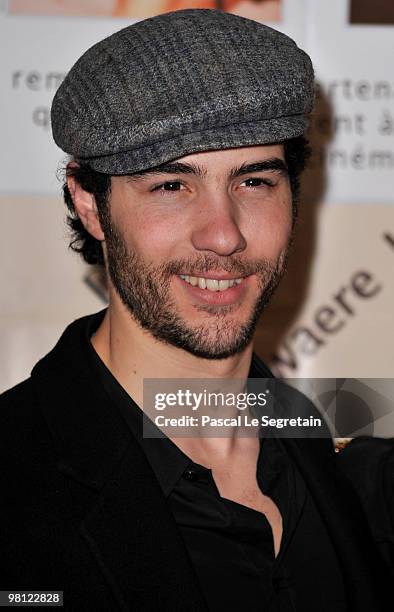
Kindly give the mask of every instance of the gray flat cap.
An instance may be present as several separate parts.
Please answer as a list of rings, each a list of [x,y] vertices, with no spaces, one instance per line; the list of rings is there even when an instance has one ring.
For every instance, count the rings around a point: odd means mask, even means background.
[[[57,91],[53,101],[51,114],[53,135],[58,146],[79,160],[89,162],[94,169],[109,174],[131,174],[189,154],[193,152],[279,142],[305,133],[308,126],[307,116],[313,105],[313,69],[309,56],[289,37],[261,23],[220,11],[205,9],[189,9],[160,15],[132,24],[91,47],[74,65]]]

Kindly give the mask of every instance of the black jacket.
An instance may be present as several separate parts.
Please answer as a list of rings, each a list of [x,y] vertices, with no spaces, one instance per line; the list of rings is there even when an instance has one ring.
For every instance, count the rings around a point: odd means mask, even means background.
[[[392,580],[394,580],[394,438],[379,438],[367,436],[362,436],[352,440],[338,455],[337,462],[340,468],[346,475],[359,497],[366,513],[373,537],[382,554],[391,570]]]
[[[118,411],[111,408],[105,395],[98,391],[97,383],[84,358],[80,337],[85,320],[81,318],[68,327],[53,350],[34,367],[30,378],[3,394],[0,399],[0,456],[1,460],[0,543],[0,590],[64,590],[65,610],[191,611],[207,610],[180,533],[156,478],[142,450]],[[336,465],[332,441],[327,439],[286,439],[286,448],[303,477],[321,515],[341,563],[348,600],[348,610],[352,612],[376,612],[388,609],[383,605],[387,581],[385,565],[371,538],[368,525],[359,501]],[[311,598],[316,587],[311,581]],[[324,557],[320,570],[324,573]]]

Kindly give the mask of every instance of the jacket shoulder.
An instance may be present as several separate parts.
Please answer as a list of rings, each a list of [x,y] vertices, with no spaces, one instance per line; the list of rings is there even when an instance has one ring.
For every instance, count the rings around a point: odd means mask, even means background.
[[[4,391],[0,395],[0,405],[3,406],[3,405],[21,398],[27,393],[31,392],[31,379],[30,377],[20,382],[14,386]]]
[[[32,379],[28,378],[2,393],[0,397],[0,454],[5,456],[1,458],[7,461],[7,465],[21,466],[23,464],[29,465],[32,452],[36,453],[38,449],[42,449],[53,441],[45,420],[40,410]],[[16,464],[9,463],[14,457]]]
[[[7,419],[11,418],[15,410],[19,412],[25,409],[29,410],[34,402],[34,392],[31,378],[29,377],[16,385],[0,394],[0,420],[3,425]]]
[[[354,439],[339,453],[336,459],[340,470],[344,473],[350,484],[357,494],[364,508],[374,539],[394,573],[394,525],[392,517],[394,516],[394,438],[382,438],[362,436]]]
[[[361,436],[352,440],[337,456],[337,462],[340,468],[352,482],[355,487],[359,488],[360,492],[365,498],[370,495],[376,498],[375,493],[378,488],[382,486],[386,478],[391,479],[391,487],[394,482],[394,471],[392,470],[394,463],[394,438],[382,438],[366,436]]]

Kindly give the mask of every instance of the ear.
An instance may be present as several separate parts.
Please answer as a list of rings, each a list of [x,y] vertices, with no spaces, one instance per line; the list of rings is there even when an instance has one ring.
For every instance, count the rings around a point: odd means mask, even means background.
[[[100,225],[97,208],[94,195],[84,190],[78,182],[73,176],[67,176],[67,185],[71,195],[75,209],[86,230],[97,240],[104,241],[105,237]],[[74,164],[70,164],[71,168]]]

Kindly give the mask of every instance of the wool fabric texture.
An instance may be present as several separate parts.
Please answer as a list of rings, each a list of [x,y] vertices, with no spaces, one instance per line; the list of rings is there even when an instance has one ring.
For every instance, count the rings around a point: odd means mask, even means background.
[[[314,88],[313,68],[309,56],[289,37],[261,23],[217,10],[201,9],[188,9],[160,15],[132,24],[94,45],[76,62],[57,91],[52,104],[51,114],[53,137],[58,146],[78,160],[88,162],[93,169],[110,174],[130,174],[147,169],[194,152],[280,142],[304,134],[308,127],[308,115],[313,108]]]

